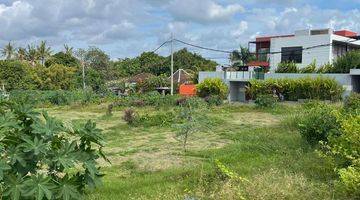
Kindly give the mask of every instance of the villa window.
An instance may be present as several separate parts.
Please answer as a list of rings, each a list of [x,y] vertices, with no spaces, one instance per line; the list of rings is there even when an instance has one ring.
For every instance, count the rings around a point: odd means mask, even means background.
[[[285,47],[281,48],[281,62],[287,62],[302,63],[302,53],[303,49],[300,45],[299,47]]]

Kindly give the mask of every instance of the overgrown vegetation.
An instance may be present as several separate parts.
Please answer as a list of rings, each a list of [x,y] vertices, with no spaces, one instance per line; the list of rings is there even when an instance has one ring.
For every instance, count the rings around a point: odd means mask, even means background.
[[[221,79],[217,78],[207,78],[202,82],[198,84],[196,88],[197,90],[197,95],[204,98],[210,96],[217,96],[222,99],[224,99],[227,97],[228,93],[228,88],[227,86]]]
[[[299,99],[311,99],[328,100],[337,101],[341,99],[343,88],[333,79],[325,77],[319,77],[315,78],[305,77],[307,78],[291,79],[286,78],[282,79],[253,80],[250,81],[250,86],[247,87],[246,92],[248,96],[252,99],[256,99],[260,95],[269,94],[273,94],[275,90],[275,92],[283,95],[285,100],[295,101]]]
[[[333,69],[332,72],[335,73],[349,73],[350,71],[350,69],[360,69],[360,50],[354,50],[346,53],[342,56],[336,59],[333,65]]]
[[[263,108],[274,108],[276,106],[278,99],[279,98],[272,96],[274,95],[268,94],[263,94],[265,95],[260,95],[256,97],[255,103],[258,107]]]
[[[0,164],[0,197],[7,199],[34,199],[38,200],[47,199],[81,199],[84,193],[86,188],[93,188],[99,185],[103,175],[99,170],[97,160],[101,157],[107,160],[102,152],[104,141],[100,129],[96,128],[96,124],[90,120],[85,124],[66,124],[56,119],[51,117],[45,112],[41,115],[35,111],[28,104],[7,102],[1,102],[0,113],[0,155],[1,159]]]

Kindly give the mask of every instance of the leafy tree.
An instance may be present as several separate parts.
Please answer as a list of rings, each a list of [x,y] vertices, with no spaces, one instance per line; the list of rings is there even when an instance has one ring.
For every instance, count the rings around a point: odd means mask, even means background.
[[[7,90],[20,89],[32,89],[35,87],[32,83],[31,76],[28,64],[23,62],[17,61],[11,61],[5,60],[7,61],[0,61],[0,83],[4,83],[6,91]]]
[[[97,160],[101,157],[106,159],[101,150],[104,144],[101,132],[93,122],[89,121],[85,124],[77,124],[75,125],[65,124],[58,120],[49,116],[45,113],[40,114],[33,110],[31,106],[21,103],[18,104],[12,103],[1,104],[0,111],[0,158],[0,182],[1,186],[0,191],[2,198],[9,199],[34,199],[38,200],[47,199],[81,199],[85,191],[85,187],[93,188],[100,184],[102,175],[97,164]]]
[[[16,49],[10,41],[1,51],[2,56],[6,58],[6,60],[10,60],[14,58],[16,51]]]
[[[40,61],[40,64],[44,66],[45,64],[46,59],[49,57],[50,57],[51,53],[51,48],[46,46],[46,41],[41,41],[41,42],[39,46],[38,45],[36,49],[37,53],[36,51],[37,56]]]
[[[167,65],[166,60],[167,59],[155,53],[151,52],[144,52],[139,56],[139,60],[141,68],[146,72],[152,73],[152,74],[156,75],[160,75],[168,72],[169,70],[169,65]]]
[[[80,67],[80,61],[71,54],[62,52],[58,52],[52,56],[45,62],[45,66],[48,67],[52,66],[50,65],[58,64],[70,67]]]

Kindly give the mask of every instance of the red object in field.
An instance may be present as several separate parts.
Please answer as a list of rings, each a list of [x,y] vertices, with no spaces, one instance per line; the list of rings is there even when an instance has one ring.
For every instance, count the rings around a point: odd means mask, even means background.
[[[180,95],[185,96],[195,96],[196,94],[196,86],[193,84],[181,84],[179,88],[179,91]]]

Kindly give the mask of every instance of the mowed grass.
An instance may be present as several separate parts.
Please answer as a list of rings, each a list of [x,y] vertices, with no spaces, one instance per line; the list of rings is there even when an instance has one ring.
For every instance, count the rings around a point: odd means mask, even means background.
[[[106,116],[106,104],[80,107],[55,107],[46,110],[52,115],[64,120],[73,121],[85,121],[89,119],[96,121],[98,126],[102,129],[107,143],[105,150],[112,164],[100,160],[104,174],[103,186],[94,191],[90,191],[86,199],[212,199],[342,199],[336,191],[335,184],[337,177],[330,162],[320,156],[302,139],[297,131],[288,126],[287,119],[302,108],[297,104],[284,104],[274,109],[264,110],[257,109],[253,105],[237,104],[210,108],[204,113],[210,120],[208,126],[189,137],[188,151],[184,153],[181,142],[175,138],[176,128],[171,126],[137,127],[128,126],[122,119],[123,109],[119,108],[115,110],[111,116]],[[217,178],[217,172],[214,162],[216,158],[232,171],[249,181],[234,184]],[[135,109],[140,113],[147,113],[162,112],[170,108],[158,109],[147,107]]]

